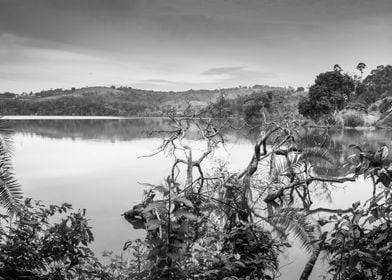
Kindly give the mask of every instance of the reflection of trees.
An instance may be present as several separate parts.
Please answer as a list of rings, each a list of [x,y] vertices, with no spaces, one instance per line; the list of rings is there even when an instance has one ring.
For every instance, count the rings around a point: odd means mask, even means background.
[[[16,132],[37,135],[44,137],[61,139],[66,138],[76,139],[76,138],[88,140],[90,139],[116,141],[125,141],[140,138],[148,137],[146,132],[157,127],[164,127],[167,121],[163,119],[81,119],[77,120],[73,119],[65,120],[55,120],[12,120],[12,126]]]
[[[373,131],[367,130],[336,130],[314,129],[305,129],[302,133],[298,140],[301,146],[306,147],[323,147],[327,149],[336,161],[335,166],[329,166],[327,165],[316,168],[315,170],[319,175],[342,176],[347,171],[343,163],[347,160],[348,156],[356,152],[349,147],[350,144],[354,144],[361,145],[365,150],[374,152],[380,147],[385,145],[390,147],[392,143],[392,131],[382,130]]]
[[[20,133],[36,135],[43,137],[58,139],[68,138],[73,139],[95,140],[116,141],[126,141],[143,138],[156,137],[155,135],[150,135],[148,132],[161,130],[169,127],[169,120],[156,118],[152,119],[144,118],[146,119],[79,119],[57,120],[53,119],[39,120],[14,120],[10,121],[15,131]],[[228,128],[224,132],[227,137],[231,141],[248,141],[254,139],[257,135],[258,131],[248,132],[246,128],[241,129],[237,129],[238,125],[233,120],[232,128]],[[196,127],[190,128],[189,138],[196,140],[199,138]]]
[[[336,161],[336,165],[324,164],[318,165],[314,168],[317,174],[322,175],[338,176],[342,175],[340,171],[342,166],[344,157],[342,155],[343,149],[344,151],[343,144],[340,142],[335,140],[331,135],[331,131],[323,129],[307,129],[302,132],[299,138],[299,142],[302,147],[321,147],[327,149],[335,161]]]
[[[12,126],[16,132],[42,136],[42,137],[62,139],[63,138],[91,140],[118,141],[126,141],[143,138],[156,137],[155,135],[150,135],[146,132],[162,130],[169,127],[169,120],[156,118],[152,119],[106,119],[52,120],[16,120],[10,121]],[[356,152],[349,147],[350,143],[360,145],[367,151],[376,151],[378,147],[385,146],[392,148],[392,131],[384,130],[369,131],[345,130],[304,129],[297,138],[299,147],[322,147],[326,148],[335,160],[336,164],[332,166],[327,164],[320,164],[315,170],[319,175],[342,176],[345,171],[343,164],[349,155]],[[243,142],[255,141],[259,133],[258,129],[254,129],[249,132],[249,128],[238,129],[239,125],[234,119],[233,122],[223,133],[228,141],[240,143]],[[199,138],[196,127],[190,129],[188,136],[191,139],[198,140]],[[215,122],[219,122],[218,118]]]

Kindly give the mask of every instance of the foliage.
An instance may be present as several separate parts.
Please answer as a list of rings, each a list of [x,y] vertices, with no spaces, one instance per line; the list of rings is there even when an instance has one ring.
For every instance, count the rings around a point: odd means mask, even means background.
[[[375,152],[365,151],[359,146],[351,146],[359,151],[356,155],[349,157],[346,166],[354,176],[338,177],[321,177],[319,170],[336,163],[325,148],[331,140],[320,135],[311,147],[304,142],[298,141],[299,128],[292,122],[281,124],[264,124],[254,145],[250,162],[242,172],[229,173],[224,166],[214,167],[207,172],[201,167],[218,146],[226,144],[222,134],[226,122],[183,117],[179,118],[172,117],[170,130],[159,131],[163,134],[163,143],[152,156],[160,152],[171,155],[174,160],[169,176],[159,185],[146,184],[150,189],[146,191],[143,201],[124,214],[125,219],[136,229],[144,229],[147,234],[146,239],[127,242],[123,249],[132,255],[130,259],[107,252],[103,255],[109,259],[109,265],[101,265],[88,247],[93,238],[83,210],[71,213],[71,205],[47,206],[26,200],[7,229],[1,233],[0,252],[0,279],[18,279],[24,277],[31,279],[152,279],[275,279],[279,269],[278,255],[288,244],[287,239],[288,235],[295,237],[311,256],[300,279],[308,279],[322,249],[330,258],[330,272],[335,279],[391,279],[392,242],[391,225],[392,196],[390,189],[392,182],[392,166],[387,158],[388,150],[385,146]],[[328,183],[354,182],[361,174],[373,181],[373,195],[367,204],[354,203],[350,209],[314,208],[313,201],[318,189],[328,188]],[[196,131],[206,144],[205,150],[199,151],[184,143],[188,133]],[[320,212],[334,213],[328,220],[325,215],[315,216]],[[0,218],[9,223],[9,216],[5,215]],[[179,174],[186,169],[186,179]]]
[[[231,279],[235,277],[238,279],[245,279],[250,276],[253,279],[273,279],[275,273],[278,269],[278,264],[277,260],[280,244],[273,240],[271,234],[253,223],[246,223],[240,222],[227,233],[223,233],[223,247],[213,258],[209,257],[211,264],[208,269],[202,267],[202,272],[197,275],[203,279]],[[205,258],[200,255],[197,261],[198,264],[205,263]]]
[[[220,169],[211,177],[206,177],[200,166],[203,161],[221,141],[214,143],[212,139],[220,139],[221,128],[217,127],[212,123],[200,124],[195,124],[207,143],[207,150],[203,152],[200,158],[195,160],[191,147],[183,145],[181,140],[190,128],[184,123],[195,122],[197,120],[173,119],[174,123],[178,125],[178,131],[174,129],[164,142],[162,151],[169,151],[174,156],[175,162],[172,168],[172,174],[166,178],[165,183],[157,186],[151,186],[150,191],[146,192],[143,202],[135,206],[124,214],[125,218],[137,229],[145,228],[147,232],[148,256],[149,264],[142,273],[148,273],[147,279],[185,279],[195,277],[202,279],[228,279],[233,276],[242,279],[249,276],[264,279],[272,279],[278,270],[277,255],[282,245],[280,241],[273,239],[271,234],[262,226],[252,221],[252,211],[249,204],[253,202],[246,198],[251,194],[248,184],[249,174],[241,179]],[[187,171],[187,177],[185,182],[178,182],[175,170],[180,170],[177,164],[184,164]],[[195,180],[191,171],[196,166],[200,176]],[[186,159],[180,158],[176,152],[185,149]]]
[[[350,99],[355,87],[354,79],[340,70],[335,70],[319,74],[316,78],[315,84],[310,87],[308,97],[302,99],[299,104],[299,113],[306,117],[308,117],[317,120],[322,116],[331,114],[337,111],[341,111]]]
[[[263,115],[262,114],[266,112],[271,112],[272,92],[268,92],[265,94],[260,94],[250,98],[245,101],[244,107],[244,118],[246,122],[251,123],[256,123],[261,120]]]
[[[358,149],[358,153],[352,160],[351,166],[353,171],[358,175],[363,174],[365,178],[371,178],[373,183],[373,195],[368,202],[361,206],[360,202],[353,204],[350,213],[345,215],[339,213],[330,217],[326,223],[332,223],[334,227],[323,247],[331,256],[329,272],[334,275],[334,279],[356,279],[360,280],[371,279],[391,279],[392,275],[392,242],[391,219],[392,199],[390,188],[392,181],[392,168],[387,158],[388,150],[385,146],[374,152],[363,151],[359,146],[352,146]],[[377,189],[381,190],[377,194]]]
[[[361,62],[360,63],[359,62],[356,68],[356,69],[360,71],[362,77],[364,69],[367,67],[365,63]]]
[[[19,204],[22,198],[22,194],[21,187],[17,181],[13,173],[13,169],[11,160],[12,144],[11,136],[11,131],[9,130],[5,121],[0,118],[0,206],[5,208],[12,213],[16,211]]]
[[[88,246],[94,240],[92,232],[85,215],[86,210],[73,211],[70,204],[54,205],[47,206],[38,201],[34,202],[30,199],[26,199],[16,212],[13,220],[7,215],[0,215],[0,222],[10,225],[0,232],[0,279],[15,280],[23,279],[42,280],[82,279],[87,280],[125,280],[138,272],[138,265],[143,263],[139,258],[144,257],[143,244],[139,241],[132,242],[126,250],[132,250],[134,257],[140,257],[129,261],[114,255],[109,252],[104,252],[104,256],[110,260],[106,266],[100,263]]]
[[[241,110],[242,108],[235,105],[238,105],[234,102],[225,98],[223,93],[221,93],[221,94],[217,99],[216,101],[210,104],[204,110],[210,117],[219,118],[226,118],[230,116],[233,116],[235,112]]]
[[[85,211],[73,212],[55,224],[50,224],[51,219],[59,215],[66,214],[71,210],[70,204],[63,204],[60,206],[51,205],[47,207],[43,205],[38,201],[34,203],[27,198],[16,214],[15,220],[11,222],[9,228],[1,234],[1,244],[0,265],[1,269],[0,276],[6,279],[18,279],[22,278],[37,279],[74,279],[76,275],[101,276],[99,275],[94,275],[96,266],[99,266],[87,245],[93,241],[93,235],[85,217]],[[9,223],[9,216],[2,216],[1,218]]]
[[[364,126],[364,122],[365,123],[363,119],[359,114],[353,113],[343,114],[344,126],[351,127],[353,127]]]
[[[392,94],[392,65],[387,65],[385,66],[381,65],[372,70],[370,74],[366,77],[356,91],[356,96],[357,94],[359,100],[362,100],[368,104],[370,104],[384,97],[391,96]]]
[[[319,178],[315,172],[316,167],[334,163],[329,153],[321,147],[305,148],[297,144],[291,130],[294,123],[288,123],[283,126],[265,124],[254,146],[254,153],[249,164],[243,172],[231,174],[224,167],[216,168],[207,173],[201,169],[202,162],[223,141],[211,142],[212,139],[222,139],[220,135],[222,128],[210,122],[198,123],[196,119],[173,118],[172,130],[163,139],[163,144],[157,152],[169,152],[174,158],[171,175],[166,178],[165,183],[157,186],[151,185],[142,203],[136,205],[123,216],[137,229],[147,230],[148,263],[137,277],[145,279],[185,279],[189,278],[204,279],[244,279],[251,277],[273,280],[278,270],[277,256],[280,250],[289,245],[287,238],[290,233],[298,240],[309,253],[315,253],[315,262],[320,251],[321,233],[319,224],[312,218],[312,214],[322,210],[312,208],[312,198],[320,183],[329,182],[344,182],[353,178]],[[199,159],[195,159],[192,148],[181,143],[190,129],[189,123],[194,123],[207,144],[207,148]],[[185,181],[179,180],[180,164],[184,166],[188,176]],[[258,170],[259,162],[270,163],[270,171]],[[194,179],[192,170],[195,166],[200,177]]]
[[[379,111],[380,113],[384,113],[388,111],[391,107],[392,103],[392,99],[388,98],[383,98],[379,106]]]
[[[197,114],[208,106],[207,100],[218,101],[222,93],[220,90],[191,90],[179,92],[172,92],[144,90],[127,87],[88,87],[77,89],[73,88],[69,89],[55,89],[32,93],[23,93],[19,95],[11,93],[0,94],[0,114],[7,115],[90,115],[97,116],[101,115],[122,116],[166,116],[166,114],[173,111],[181,115],[189,104],[194,108]],[[230,88],[224,90],[225,99],[230,103],[231,115],[241,115],[243,101],[242,96],[251,95],[253,91],[287,91],[283,88],[263,86],[256,86],[253,88],[248,87]]]
[[[222,212],[220,217],[228,221],[222,226],[217,226],[211,218],[214,209],[218,210],[220,203],[215,200],[208,200],[195,194],[186,196],[179,189],[179,184],[167,177],[166,184],[154,187],[146,195],[142,209],[140,204],[124,214],[126,218],[136,228],[145,227],[148,233],[146,241],[149,251],[148,257],[149,263],[136,277],[140,280],[143,276],[149,279],[187,279],[191,277],[199,277],[199,279],[223,279],[234,276],[243,277],[251,275],[255,277],[270,277],[267,271],[273,272],[277,270],[277,252],[279,245],[273,241],[269,233],[265,232],[260,226],[230,218],[239,215],[231,211],[237,211],[232,204],[228,204],[229,209]],[[157,193],[164,198],[158,200],[154,199]]]
[[[380,111],[381,113],[381,110],[377,104],[373,104],[369,107],[369,111],[371,112],[375,112]]]

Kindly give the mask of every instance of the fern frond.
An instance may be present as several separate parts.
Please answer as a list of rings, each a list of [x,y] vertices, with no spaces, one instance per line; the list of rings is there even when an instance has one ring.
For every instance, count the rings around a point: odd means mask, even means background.
[[[335,161],[334,159],[327,149],[322,148],[318,147],[311,147],[309,148],[304,148],[300,156],[299,162],[300,161],[304,162],[315,161],[323,161],[328,163],[332,165]]]
[[[288,161],[285,158],[281,157],[276,157],[272,163],[271,162],[270,171],[270,180],[273,181],[274,181],[285,172],[290,168]]]
[[[5,120],[0,117],[0,156],[10,157],[13,153],[14,149],[12,135],[12,130],[10,129],[8,124],[6,120]]]
[[[2,162],[0,165],[0,206],[5,208],[12,213],[16,211],[23,197],[22,194],[22,189],[20,184],[18,183],[13,174],[10,167],[6,163]]]
[[[6,209],[11,213],[14,213],[17,209],[22,199],[22,190],[21,185],[17,181],[13,173],[12,165],[11,160],[12,146],[11,131],[7,127],[4,120],[0,119],[0,207],[4,207]]]
[[[303,248],[309,253],[313,253],[315,248],[314,243],[318,240],[320,231],[317,224],[311,222],[305,214],[305,213],[296,208],[280,208],[275,212],[274,216],[270,218],[270,221],[276,225],[277,227],[285,229],[288,234],[292,234],[300,243],[302,248]]]

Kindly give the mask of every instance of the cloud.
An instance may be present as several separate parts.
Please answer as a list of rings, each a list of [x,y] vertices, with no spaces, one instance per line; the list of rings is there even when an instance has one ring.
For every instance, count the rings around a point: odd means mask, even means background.
[[[218,67],[216,68],[211,68],[201,73],[201,75],[217,75],[234,74],[239,72],[244,68],[242,67]]]
[[[236,66],[238,67],[222,67],[210,68],[200,74],[202,75],[221,76],[223,76],[216,79],[221,80],[219,81],[238,79],[239,80],[244,80],[256,78],[260,79],[261,78],[270,78],[276,75],[272,72],[268,72],[256,69],[251,69],[246,67],[240,66]]]

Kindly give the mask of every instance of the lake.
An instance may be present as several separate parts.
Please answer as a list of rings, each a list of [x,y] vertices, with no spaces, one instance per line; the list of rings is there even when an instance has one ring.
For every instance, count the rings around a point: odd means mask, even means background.
[[[25,196],[41,200],[45,203],[57,204],[63,202],[70,202],[76,209],[85,207],[96,239],[91,248],[99,255],[104,249],[120,253],[125,241],[145,236],[143,230],[135,230],[120,215],[141,201],[145,187],[138,183],[160,184],[169,173],[172,159],[161,154],[153,157],[139,157],[149,154],[162,143],[160,137],[147,136],[146,131],[155,130],[167,125],[167,120],[161,119],[38,119],[30,120],[16,119],[10,120],[10,124],[15,132],[13,137],[15,147],[14,164],[16,176],[23,186]],[[309,145],[324,143],[337,161],[336,165],[322,172],[335,176],[340,175],[344,158],[354,151],[347,146],[351,144],[363,144],[372,149],[384,145],[391,148],[392,131],[367,131],[345,130],[338,131],[310,130],[299,141]],[[252,146],[257,135],[240,130],[233,130],[226,133],[226,148],[217,150],[215,158],[229,162],[228,169],[232,171],[242,170],[248,163],[252,154]],[[333,206],[337,208],[347,208],[354,202],[365,199],[372,192],[368,183],[361,179],[354,184],[350,183],[345,184],[346,188],[337,188],[332,194]],[[298,279],[308,255],[295,245],[281,256],[282,280]],[[329,199],[319,199],[317,206],[331,206]],[[319,266],[313,274],[313,279],[321,279]],[[196,139],[189,139],[189,143],[197,146],[201,143]],[[208,167],[214,159],[209,159]]]

